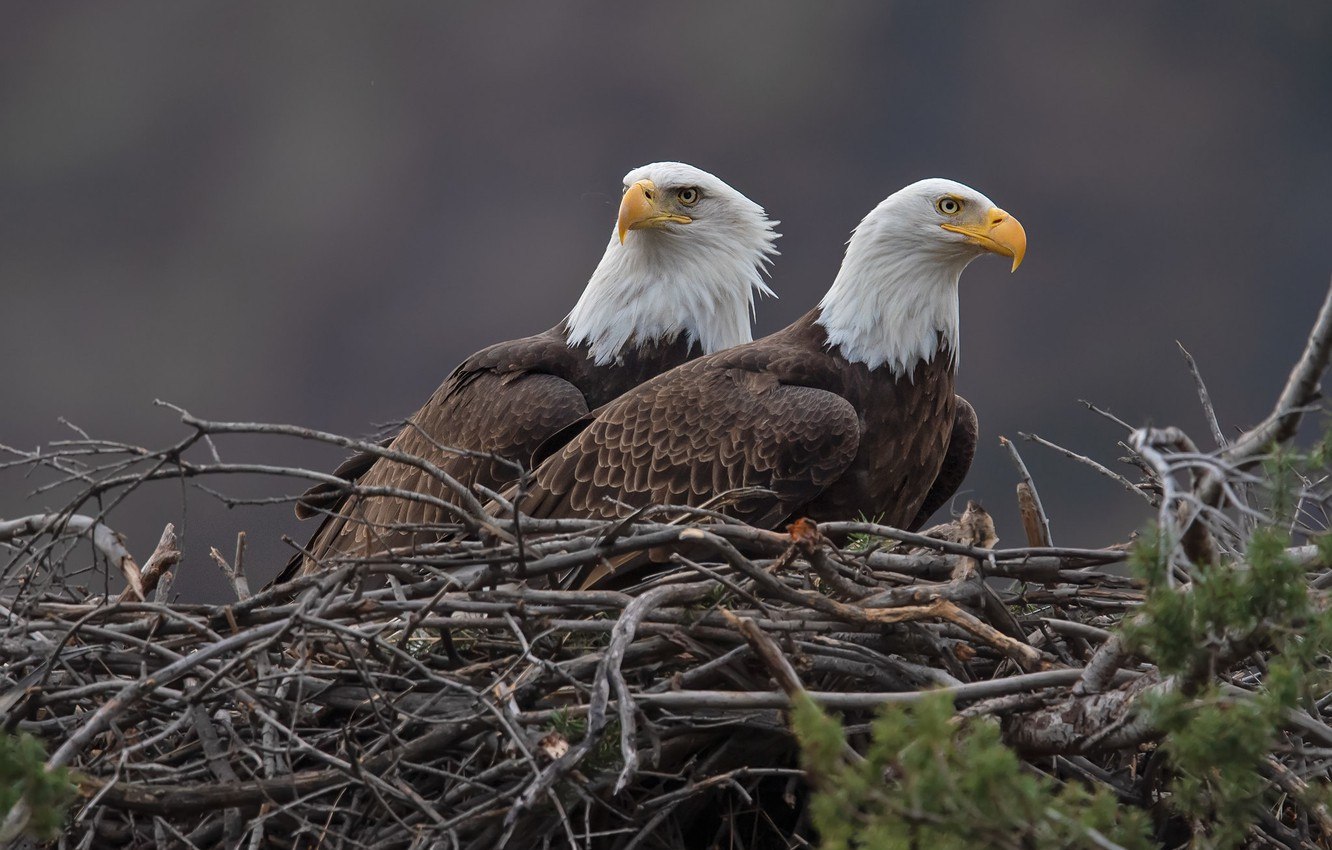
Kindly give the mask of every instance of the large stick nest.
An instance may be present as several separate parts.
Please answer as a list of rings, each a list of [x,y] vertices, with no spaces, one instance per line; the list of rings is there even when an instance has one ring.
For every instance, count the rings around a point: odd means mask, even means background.
[[[100,496],[129,493],[147,481],[256,469],[219,460],[210,437],[239,431],[312,437],[374,450],[377,446],[292,428],[203,422],[186,416],[190,437],[161,451],[85,440],[20,457],[16,465],[53,468],[84,489],[66,511],[0,523],[8,564],[4,576],[3,711],[6,727],[44,738],[54,765],[76,770],[82,796],[61,847],[583,847],[632,848],[809,846],[808,787],[785,710],[798,689],[841,714],[857,747],[878,708],[943,690],[966,716],[994,716],[1034,771],[1112,789],[1126,803],[1151,807],[1157,781],[1152,731],[1134,711],[1139,693],[1170,685],[1154,667],[1125,653],[1112,629],[1142,601],[1142,586],[1124,567],[1131,545],[1089,550],[1051,547],[1036,492],[1019,461],[1027,547],[1000,549],[989,515],[972,504],[958,520],[920,535],[863,522],[797,523],[782,533],[711,517],[650,512],[629,522],[471,518],[474,533],[428,550],[355,561],[254,594],[245,576],[244,548],[215,558],[237,591],[229,604],[170,603],[171,567],[180,557],[171,527],[141,566],[99,517],[77,513]],[[1106,472],[1153,504],[1177,535],[1180,571],[1242,557],[1249,517],[1246,469],[1293,432],[1328,361],[1328,307],[1270,419],[1218,452],[1200,453],[1177,429],[1133,431],[1134,479]],[[662,567],[641,585],[622,591],[550,590],[552,576],[623,553],[650,551]],[[1273,781],[1299,783],[1332,741],[1327,699],[1292,718]],[[1328,814],[1291,798],[1265,816],[1257,833],[1280,846],[1303,847],[1327,839]],[[1235,688],[1261,681],[1262,657],[1249,654],[1223,676]],[[88,590],[90,569],[125,576],[125,592],[111,597]],[[1313,546],[1296,549],[1318,588],[1326,583]],[[188,460],[196,444],[212,452],[206,463]],[[304,469],[277,471],[327,481]]]
[[[470,847],[563,845],[628,847],[707,846],[725,829],[787,834],[801,827],[804,790],[784,711],[796,679],[820,701],[864,721],[880,705],[946,687],[974,714],[1040,704],[1078,682],[1092,645],[1139,596],[1132,580],[1101,568],[1124,560],[1125,551],[994,550],[992,524],[976,506],[908,552],[871,537],[837,549],[810,523],[783,535],[732,524],[672,526],[647,521],[613,529],[591,522],[526,544],[526,584],[516,581],[513,545],[455,544],[415,565],[411,582],[397,563],[353,563],[225,605],[192,605],[87,596],[70,587],[14,600],[4,654],[12,681],[9,718],[56,743],[80,772],[92,807],[78,825],[105,847],[165,835],[200,846],[236,846],[245,831],[259,829],[271,846],[429,846],[428,836]],[[540,576],[605,554],[648,549],[689,550],[645,587],[628,592],[536,589]],[[868,524],[840,524],[823,530],[914,537]],[[1023,580],[1001,593],[982,580],[983,574]],[[456,585],[470,570],[477,573],[473,590]]]

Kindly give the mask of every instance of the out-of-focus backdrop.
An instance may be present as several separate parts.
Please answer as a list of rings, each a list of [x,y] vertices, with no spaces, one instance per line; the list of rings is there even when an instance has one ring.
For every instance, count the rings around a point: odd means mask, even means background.
[[[156,447],[186,433],[159,397],[207,418],[290,422],[357,435],[412,413],[459,360],[482,345],[552,326],[574,302],[611,232],[623,173],[642,162],[679,158],[714,172],[765,206],[784,232],[772,282],[781,299],[759,304],[757,333],[776,330],[809,308],[833,279],[849,229],[884,195],[923,176],[948,176],[976,186],[1025,222],[1031,249],[1019,274],[982,258],[963,277],[960,389],[979,410],[984,441],[966,489],[995,513],[1004,542],[1020,546],[1012,467],[996,438],[1031,430],[1114,464],[1118,430],[1077,403],[1085,397],[1133,423],[1180,424],[1205,444],[1208,434],[1175,340],[1195,354],[1227,428],[1262,417],[1299,350],[1332,267],[1332,4],[1304,2],[1143,3],[1116,4],[727,3],[361,4],[15,4],[6,9],[0,54],[0,443],[24,447],[72,435],[61,416],[96,436]],[[267,581],[287,552],[279,537],[310,534],[285,505],[227,510],[203,494],[160,483],[115,508],[110,521],[143,559],[168,519],[184,526],[186,559],[175,587],[188,598],[219,596],[226,586],[205,553],[212,544],[229,553],[239,528],[249,530],[251,579]],[[1085,468],[1019,442],[1051,514],[1056,543],[1097,546],[1121,539],[1148,518],[1148,506]],[[227,460],[283,461],[331,470],[341,450],[236,438],[220,444]],[[60,506],[68,492],[25,497],[30,483],[0,473],[0,518]],[[228,489],[256,496],[295,491],[290,481],[228,481]]]

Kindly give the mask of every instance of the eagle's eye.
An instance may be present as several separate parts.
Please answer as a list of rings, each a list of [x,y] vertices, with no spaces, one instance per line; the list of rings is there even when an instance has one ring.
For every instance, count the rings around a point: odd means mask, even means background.
[[[678,196],[681,203],[686,206],[692,206],[699,200],[700,194],[698,189],[693,187],[686,187],[679,191]]]
[[[937,209],[942,213],[946,215],[955,215],[962,210],[962,202],[958,199],[946,196],[938,200],[936,204]]]

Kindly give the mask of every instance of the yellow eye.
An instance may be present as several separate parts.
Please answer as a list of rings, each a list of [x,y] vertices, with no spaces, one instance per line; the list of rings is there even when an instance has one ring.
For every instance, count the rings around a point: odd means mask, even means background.
[[[692,206],[699,200],[700,194],[698,189],[693,187],[687,187],[680,190],[678,196],[681,203],[686,206]]]
[[[954,215],[961,211],[962,205],[961,201],[952,197],[943,197],[937,201],[936,206],[939,211],[946,215]]]

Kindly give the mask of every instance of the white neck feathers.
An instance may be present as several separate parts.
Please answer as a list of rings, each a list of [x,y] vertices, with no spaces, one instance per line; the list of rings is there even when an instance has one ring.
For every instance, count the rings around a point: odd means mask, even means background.
[[[761,221],[747,233],[670,232],[650,230],[632,231],[623,245],[615,234],[577,303],[568,316],[568,343],[572,346],[587,343],[598,366],[614,361],[627,346],[670,342],[683,333],[691,344],[698,343],[706,354],[750,341],[754,294],[774,295],[761,277],[773,253],[776,235],[767,221]]]
[[[857,228],[849,242],[845,259],[833,284],[819,305],[821,312],[818,322],[826,329],[829,347],[838,348],[849,361],[864,363],[870,370],[885,366],[897,376],[912,377],[917,363],[932,361],[942,345],[947,347],[951,366],[956,369],[959,341],[958,281],[963,270],[976,255],[933,250],[916,232],[884,226],[884,218],[871,213]]]

